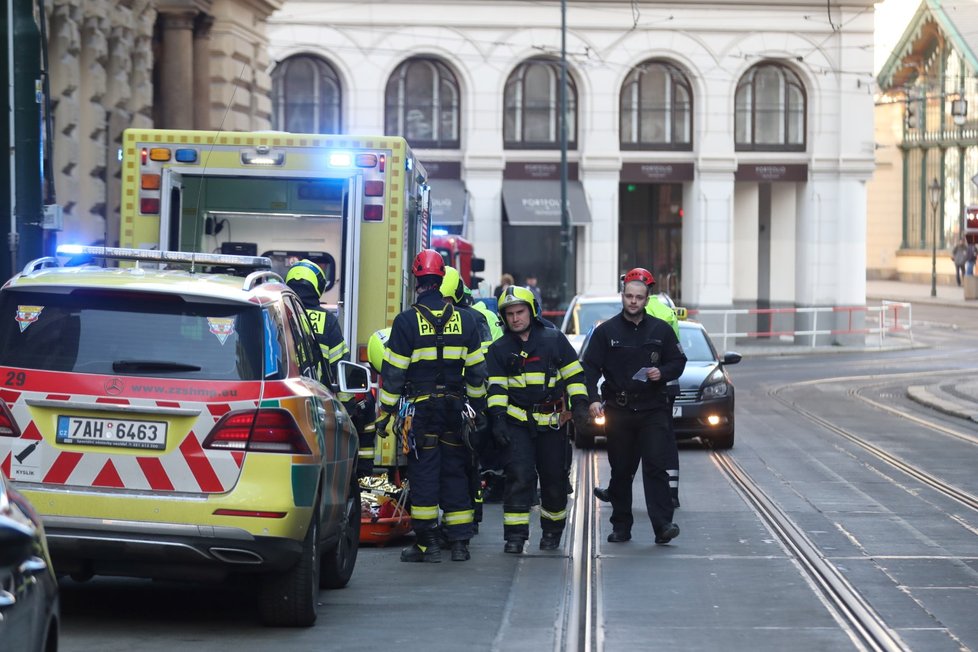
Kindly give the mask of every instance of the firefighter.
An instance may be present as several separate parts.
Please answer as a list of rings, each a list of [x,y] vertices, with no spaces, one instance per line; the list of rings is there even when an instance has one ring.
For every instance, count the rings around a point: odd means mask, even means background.
[[[652,273],[643,268],[635,268],[621,277],[622,290],[626,279],[633,280],[637,279],[647,284],[649,291],[649,298],[645,309],[648,314],[667,322],[673,328],[678,340],[679,334],[678,318],[671,300],[665,295],[665,299],[654,293],[656,282]],[[669,476],[670,493],[674,508],[680,508],[679,491],[679,457],[678,446],[675,450],[675,457],[670,463],[667,472]],[[610,502],[610,496],[607,488],[595,487],[593,492],[596,497],[605,502]],[[678,381],[668,386],[670,401],[670,408],[678,396],[679,390]],[[670,418],[669,426],[674,435],[673,423]]]
[[[584,419],[587,413],[587,398],[582,367],[570,343],[559,330],[545,327],[539,317],[533,294],[526,288],[511,285],[500,295],[499,306],[507,333],[490,346],[488,359],[489,377],[489,408],[494,441],[505,450],[504,531],[506,553],[521,554],[529,534],[530,508],[539,474],[541,490],[541,550],[553,550],[558,547],[566,523],[567,479],[565,464],[567,433],[561,418],[565,410],[564,389],[568,395],[575,418]]]
[[[358,477],[365,477],[373,474],[376,455],[375,445],[376,441],[376,434],[373,428],[358,428],[359,441],[358,460]],[[389,338],[391,329],[388,327],[374,332],[368,339],[367,350],[368,362],[378,375],[381,371],[386,343]]]
[[[424,249],[416,256],[411,268],[417,284],[417,302],[394,318],[382,365],[380,399],[382,413],[375,424],[376,432],[383,437],[389,421],[396,417],[396,431],[407,450],[412,522],[417,541],[401,553],[402,562],[441,562],[438,520],[440,507],[443,514],[443,532],[450,543],[452,561],[467,561],[470,557],[468,542],[473,532],[473,507],[469,489],[470,453],[463,440],[466,412],[483,410],[485,403],[486,366],[476,323],[470,315],[444,302],[439,288],[445,273],[444,261],[436,250]]]
[[[321,306],[320,299],[327,288],[327,280],[321,266],[307,259],[303,259],[290,267],[286,275],[286,283],[299,297],[312,324],[323,358],[328,363],[333,380],[337,378],[337,363],[348,355],[349,348],[343,336],[339,322],[335,315]],[[362,433],[374,417],[375,407],[372,395],[368,393],[361,395],[340,392],[337,397],[345,407],[359,433]],[[362,476],[365,470],[362,465],[358,465],[358,475]],[[332,384],[324,380],[327,385]]]
[[[499,315],[488,308],[484,302],[480,301],[474,301],[472,295],[471,290],[466,286],[464,291],[468,301],[472,306],[476,310],[483,314],[490,329],[492,342],[498,339],[503,335],[503,325]]]
[[[671,408],[666,383],[680,377],[685,367],[686,357],[675,333],[667,323],[646,313],[645,307],[649,297],[651,273],[639,267],[626,274],[622,291],[622,312],[595,327],[583,359],[592,418],[606,416],[608,458],[611,468],[609,491],[612,507],[610,543],[630,541],[633,522],[632,506],[632,481],[641,461],[646,504],[657,544],[666,544],[679,534],[679,528],[673,521],[673,506],[670,494],[668,469],[676,455],[676,442],[671,430]],[[604,382],[599,396],[597,382],[603,374]]]

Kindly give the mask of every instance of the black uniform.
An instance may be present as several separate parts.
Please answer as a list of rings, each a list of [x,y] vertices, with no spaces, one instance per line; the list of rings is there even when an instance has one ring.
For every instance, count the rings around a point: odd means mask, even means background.
[[[641,320],[637,325],[625,319],[623,312],[596,327],[582,361],[587,379],[587,387],[591,402],[605,400],[607,449],[611,472],[609,489],[613,510],[611,522],[615,532],[630,533],[632,525],[632,479],[641,460],[647,510],[657,537],[672,520],[673,510],[667,470],[675,454],[676,442],[670,431],[671,407],[666,383],[681,376],[687,361],[675,333],[667,322],[651,316],[643,311]],[[656,366],[662,374],[659,381],[640,381],[633,378],[641,369]],[[603,374],[604,382],[599,396],[597,382]]]
[[[486,367],[476,324],[470,315],[445,304],[438,289],[419,293],[417,304],[395,317],[387,344],[382,371],[381,405],[384,411],[393,414],[406,423],[403,443],[408,447],[408,475],[410,486],[412,523],[419,540],[427,540],[438,523],[439,506],[443,513],[443,530],[450,541],[467,541],[473,533],[473,508],[469,488],[470,452],[462,440],[463,412],[466,397],[475,410],[484,410],[486,391]]]
[[[561,331],[546,327],[536,319],[531,322],[529,337],[525,342],[516,334],[507,332],[490,346],[488,359],[489,379],[488,411],[493,422],[503,419],[511,440],[505,452],[504,535],[507,541],[525,541],[529,535],[529,515],[538,473],[541,487],[541,528],[544,533],[561,534],[566,523],[567,477],[565,464],[567,441],[566,426],[560,424],[559,417],[564,408],[563,396],[565,389],[576,412],[584,412],[587,397],[582,368],[572,347]]]

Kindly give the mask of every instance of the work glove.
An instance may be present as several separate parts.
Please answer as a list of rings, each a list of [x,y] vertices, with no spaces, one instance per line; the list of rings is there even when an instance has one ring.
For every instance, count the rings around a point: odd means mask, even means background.
[[[509,445],[511,438],[506,420],[504,415],[500,415],[494,418],[492,428],[492,436],[497,448],[502,449]]]
[[[375,429],[375,433],[378,437],[385,438],[391,435],[392,431],[390,428],[390,423],[392,418],[392,414],[388,412],[381,412],[380,416],[372,423]]]
[[[590,422],[588,406],[581,402],[579,402],[574,405],[572,410],[574,423],[578,427],[586,427]]]
[[[477,412],[474,422],[474,430],[480,434],[484,433],[488,430],[489,426],[488,418],[485,413],[480,411],[481,412]]]

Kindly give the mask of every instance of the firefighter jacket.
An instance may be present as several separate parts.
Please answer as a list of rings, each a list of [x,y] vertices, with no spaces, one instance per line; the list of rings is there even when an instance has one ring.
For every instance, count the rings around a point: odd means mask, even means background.
[[[672,327],[678,338],[679,334],[678,318],[675,311],[661,301],[657,295],[654,294],[650,296],[646,305],[646,313],[667,322]]]
[[[334,370],[337,363],[347,355],[349,348],[343,337],[340,325],[336,316],[331,312],[322,308],[319,302],[319,296],[309,282],[304,280],[293,280],[287,285],[296,292],[304,306],[314,329],[316,339],[319,344],[323,357]]]
[[[542,427],[554,425],[555,418],[562,409],[562,399],[565,388],[573,407],[586,402],[587,398],[582,367],[571,344],[560,331],[546,327],[537,320],[531,322],[529,338],[525,342],[516,334],[506,333],[489,347],[487,364],[489,372],[488,410],[491,417],[505,415],[518,422],[526,423],[531,421]]]
[[[607,405],[636,410],[654,409],[668,405],[669,399],[666,383],[680,377],[686,365],[686,357],[675,333],[665,321],[645,314],[637,325],[628,320],[621,313],[595,327],[582,359],[587,381],[589,400],[593,402],[604,399]],[[659,381],[637,380],[635,376],[645,377],[641,371],[657,366],[662,375]],[[599,396],[598,381],[603,374],[604,382]]]
[[[478,301],[473,304],[473,308],[483,314],[490,329],[491,337],[491,341],[495,341],[503,335],[503,328],[501,318],[496,313],[491,310],[481,301]]]
[[[484,314],[480,311],[469,305],[462,304],[454,306],[457,310],[465,312],[471,315],[476,323],[483,355],[487,353],[489,345],[492,343],[493,339],[489,324]]]
[[[390,337],[387,342],[381,371],[382,383],[380,394],[382,409],[388,412],[395,411],[401,396],[417,401],[440,395],[467,396],[474,409],[479,410],[485,407],[486,365],[477,326],[472,316],[444,302],[439,291],[435,290],[420,293],[416,304],[396,316],[392,324]]]

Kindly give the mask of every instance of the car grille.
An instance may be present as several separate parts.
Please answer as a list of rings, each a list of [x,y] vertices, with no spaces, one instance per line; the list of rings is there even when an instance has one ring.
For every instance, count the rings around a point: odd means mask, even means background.
[[[698,388],[694,389],[687,389],[683,388],[685,389],[681,389],[680,394],[676,401],[678,403],[691,403],[697,401],[699,392]]]

